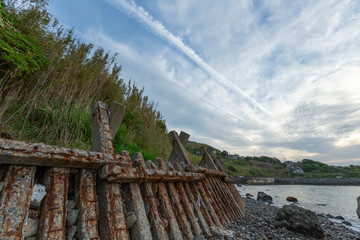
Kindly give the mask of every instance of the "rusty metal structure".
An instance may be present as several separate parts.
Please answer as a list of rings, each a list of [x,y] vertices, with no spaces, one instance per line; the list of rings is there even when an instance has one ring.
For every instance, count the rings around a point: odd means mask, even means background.
[[[226,175],[219,162],[205,148],[200,149],[203,157],[199,167],[195,167],[189,158],[184,147],[190,135],[183,132],[178,135],[174,130],[168,134],[173,146],[173,150],[168,161],[158,158],[153,161],[145,161],[140,153],[136,154],[131,158],[126,150],[114,155],[112,140],[123,118],[125,108],[120,104],[114,102],[109,109],[103,102],[95,102],[91,105],[93,145],[90,151],[51,146],[40,143],[28,143],[7,139],[0,139],[0,181],[4,182],[0,197],[0,239],[22,239],[31,235],[34,239],[113,239],[134,239],[138,240],[161,239],[194,239],[199,236],[211,236],[221,229],[225,229],[233,220],[244,216],[244,202],[235,187],[233,179]],[[30,203],[34,184],[40,181],[46,188],[46,195],[37,209],[32,207]],[[35,234],[26,236],[30,220],[38,222]],[[72,224],[69,218],[71,209],[79,214]],[[69,207],[72,201],[75,206]]]

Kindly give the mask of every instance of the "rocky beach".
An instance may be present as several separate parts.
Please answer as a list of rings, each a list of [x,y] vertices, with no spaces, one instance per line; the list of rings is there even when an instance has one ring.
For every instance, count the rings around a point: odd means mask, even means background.
[[[344,223],[336,222],[330,219],[331,216],[324,214],[317,214],[313,213],[317,218],[319,225],[323,232],[323,236],[312,229],[308,229],[308,233],[295,232],[295,230],[288,230],[286,225],[283,221],[279,219],[279,215],[278,213],[281,208],[276,207],[266,203],[259,202],[252,198],[244,198],[246,205],[246,214],[244,218],[233,222],[230,228],[218,235],[207,239],[239,239],[248,240],[255,239],[253,240],[266,239],[286,240],[314,239],[340,240],[349,239],[360,239],[360,232],[357,232],[346,227]],[[299,226],[304,223],[299,223],[296,228],[299,230]]]

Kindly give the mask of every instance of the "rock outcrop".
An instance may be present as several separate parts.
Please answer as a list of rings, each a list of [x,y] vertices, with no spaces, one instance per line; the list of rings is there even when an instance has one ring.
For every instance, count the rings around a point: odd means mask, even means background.
[[[271,204],[273,200],[271,196],[263,192],[258,192],[257,197],[257,201],[260,202]]]
[[[280,209],[278,210],[275,218],[277,227],[284,227],[289,230],[301,233],[310,236],[318,238],[323,238],[325,235],[321,227],[317,217],[315,213],[311,211],[297,206],[293,204],[291,205],[285,205]]]

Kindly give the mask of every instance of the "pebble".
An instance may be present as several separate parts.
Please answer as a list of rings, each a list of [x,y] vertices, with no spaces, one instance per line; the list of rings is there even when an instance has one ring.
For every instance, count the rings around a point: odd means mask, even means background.
[[[31,196],[30,207],[35,208],[40,208],[41,203],[46,194],[46,187],[44,185],[40,184],[35,184],[33,188],[33,191]]]
[[[268,204],[260,203],[253,199],[249,198],[244,198],[246,205],[246,214],[244,218],[233,221],[228,230],[233,230],[233,236],[224,239],[233,240],[241,239],[254,240],[268,239],[279,240],[302,240],[304,239],[315,240],[315,238],[308,237],[300,233],[293,232],[283,227],[275,227],[275,218],[278,208]],[[328,240],[341,239],[338,237],[342,235],[342,239],[360,239],[360,233],[347,228],[343,223],[333,222],[324,214],[320,215],[318,215],[318,219],[326,235],[324,240]],[[206,239],[216,240],[219,239],[223,239],[216,236],[208,237]]]
[[[37,233],[38,227],[39,222],[38,221],[37,219],[28,218],[27,221],[27,223],[25,228],[25,232],[24,236],[25,238],[33,236]]]
[[[75,225],[76,222],[79,214],[79,210],[73,209],[69,209],[67,212],[67,216],[66,223],[67,227],[69,227]]]
[[[135,213],[133,212],[127,212],[126,215],[126,221],[128,229],[130,229],[134,226],[137,221],[137,217]]]

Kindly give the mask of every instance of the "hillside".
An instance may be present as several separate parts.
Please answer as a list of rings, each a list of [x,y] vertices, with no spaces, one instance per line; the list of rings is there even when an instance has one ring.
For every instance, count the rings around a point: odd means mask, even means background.
[[[196,161],[200,162],[201,158],[200,149],[201,146],[209,147],[214,149],[214,153],[217,157],[221,157],[221,161],[226,172],[233,176],[246,176],[269,177],[290,177],[313,178],[360,178],[360,165],[351,165],[347,167],[332,166],[316,161],[308,159],[304,159],[298,162],[289,162],[291,161],[282,162],[276,158],[264,156],[246,156],[246,157],[235,155],[230,155],[225,151],[221,151],[206,144],[198,143],[189,141],[185,148],[193,155],[192,159],[199,159]]]

